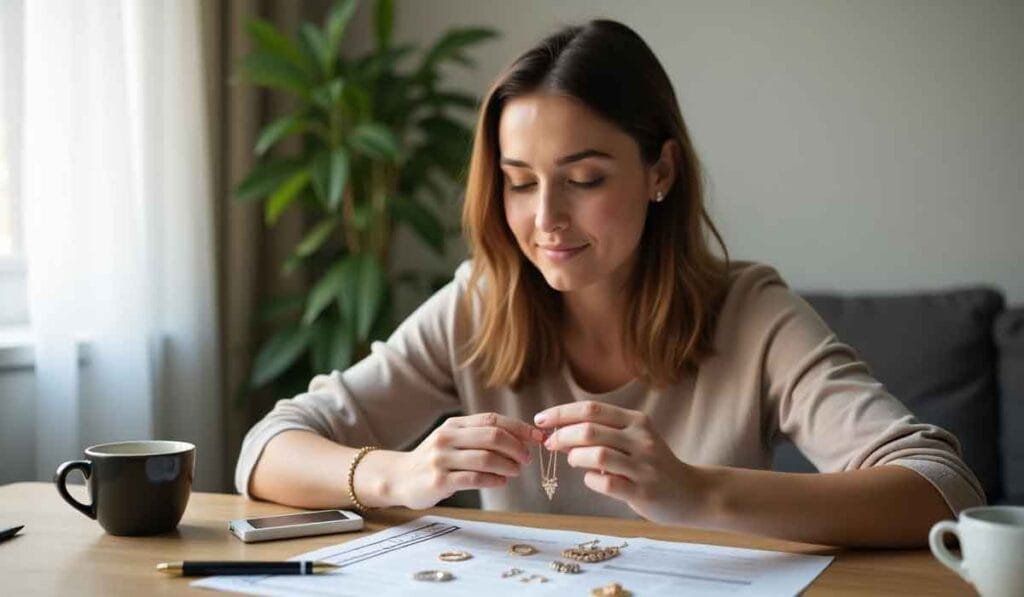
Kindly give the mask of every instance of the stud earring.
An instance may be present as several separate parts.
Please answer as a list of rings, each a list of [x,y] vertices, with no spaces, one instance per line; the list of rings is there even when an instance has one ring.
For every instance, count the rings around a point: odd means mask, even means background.
[[[664,199],[664,195],[665,196],[663,191],[659,190],[654,198],[654,202],[660,202]]]

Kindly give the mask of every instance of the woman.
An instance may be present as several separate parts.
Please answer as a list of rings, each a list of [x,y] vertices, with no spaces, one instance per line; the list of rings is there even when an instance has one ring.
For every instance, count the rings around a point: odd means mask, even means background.
[[[485,508],[642,517],[660,523],[732,530],[824,544],[879,546],[921,545],[932,523],[985,500],[977,480],[960,459],[956,439],[940,428],[920,423],[868,373],[867,368],[766,265],[731,262],[705,210],[699,165],[668,77],[647,45],[629,27],[607,20],[564,29],[521,56],[502,74],[481,107],[462,218],[474,260],[459,268],[453,281],[412,314],[386,343],[374,343],[371,355],[348,370],[315,377],[307,393],[281,402],[246,436],[236,474],[239,492],[301,507],[429,507],[458,490],[480,489]],[[768,471],[773,444],[788,436],[824,474],[800,475]],[[460,411],[423,439],[418,441],[437,419]],[[715,257],[708,238],[721,245],[723,257]],[[565,455],[561,469],[549,454]]]

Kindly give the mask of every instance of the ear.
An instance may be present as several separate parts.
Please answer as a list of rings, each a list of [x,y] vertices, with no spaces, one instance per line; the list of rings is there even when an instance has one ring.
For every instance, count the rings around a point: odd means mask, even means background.
[[[657,161],[648,168],[648,198],[653,201],[659,191],[665,196],[674,183],[677,175],[677,165],[680,154],[680,149],[678,143],[675,139],[668,139],[663,143],[660,155]]]

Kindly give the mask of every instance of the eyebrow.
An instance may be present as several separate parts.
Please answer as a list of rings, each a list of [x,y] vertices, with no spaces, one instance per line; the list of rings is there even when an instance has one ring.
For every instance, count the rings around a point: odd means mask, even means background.
[[[615,159],[610,154],[596,149],[585,149],[585,150],[564,156],[556,160],[556,165],[561,166],[588,158],[595,157],[607,159]],[[500,164],[509,166],[529,168],[531,166],[524,161],[505,157],[501,157]]]

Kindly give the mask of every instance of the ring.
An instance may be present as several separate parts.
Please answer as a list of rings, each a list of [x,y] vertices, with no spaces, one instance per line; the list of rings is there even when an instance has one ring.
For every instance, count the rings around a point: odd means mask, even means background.
[[[449,581],[455,578],[453,574],[447,571],[435,570],[427,570],[416,572],[413,576],[413,578],[418,581],[440,582]]]
[[[513,544],[509,549],[509,553],[514,555],[523,556],[528,556],[536,554],[539,551],[531,545],[527,544]]]
[[[472,558],[473,556],[469,552],[458,550],[452,550],[450,551],[445,551],[438,556],[441,561],[452,562],[464,561]]]

